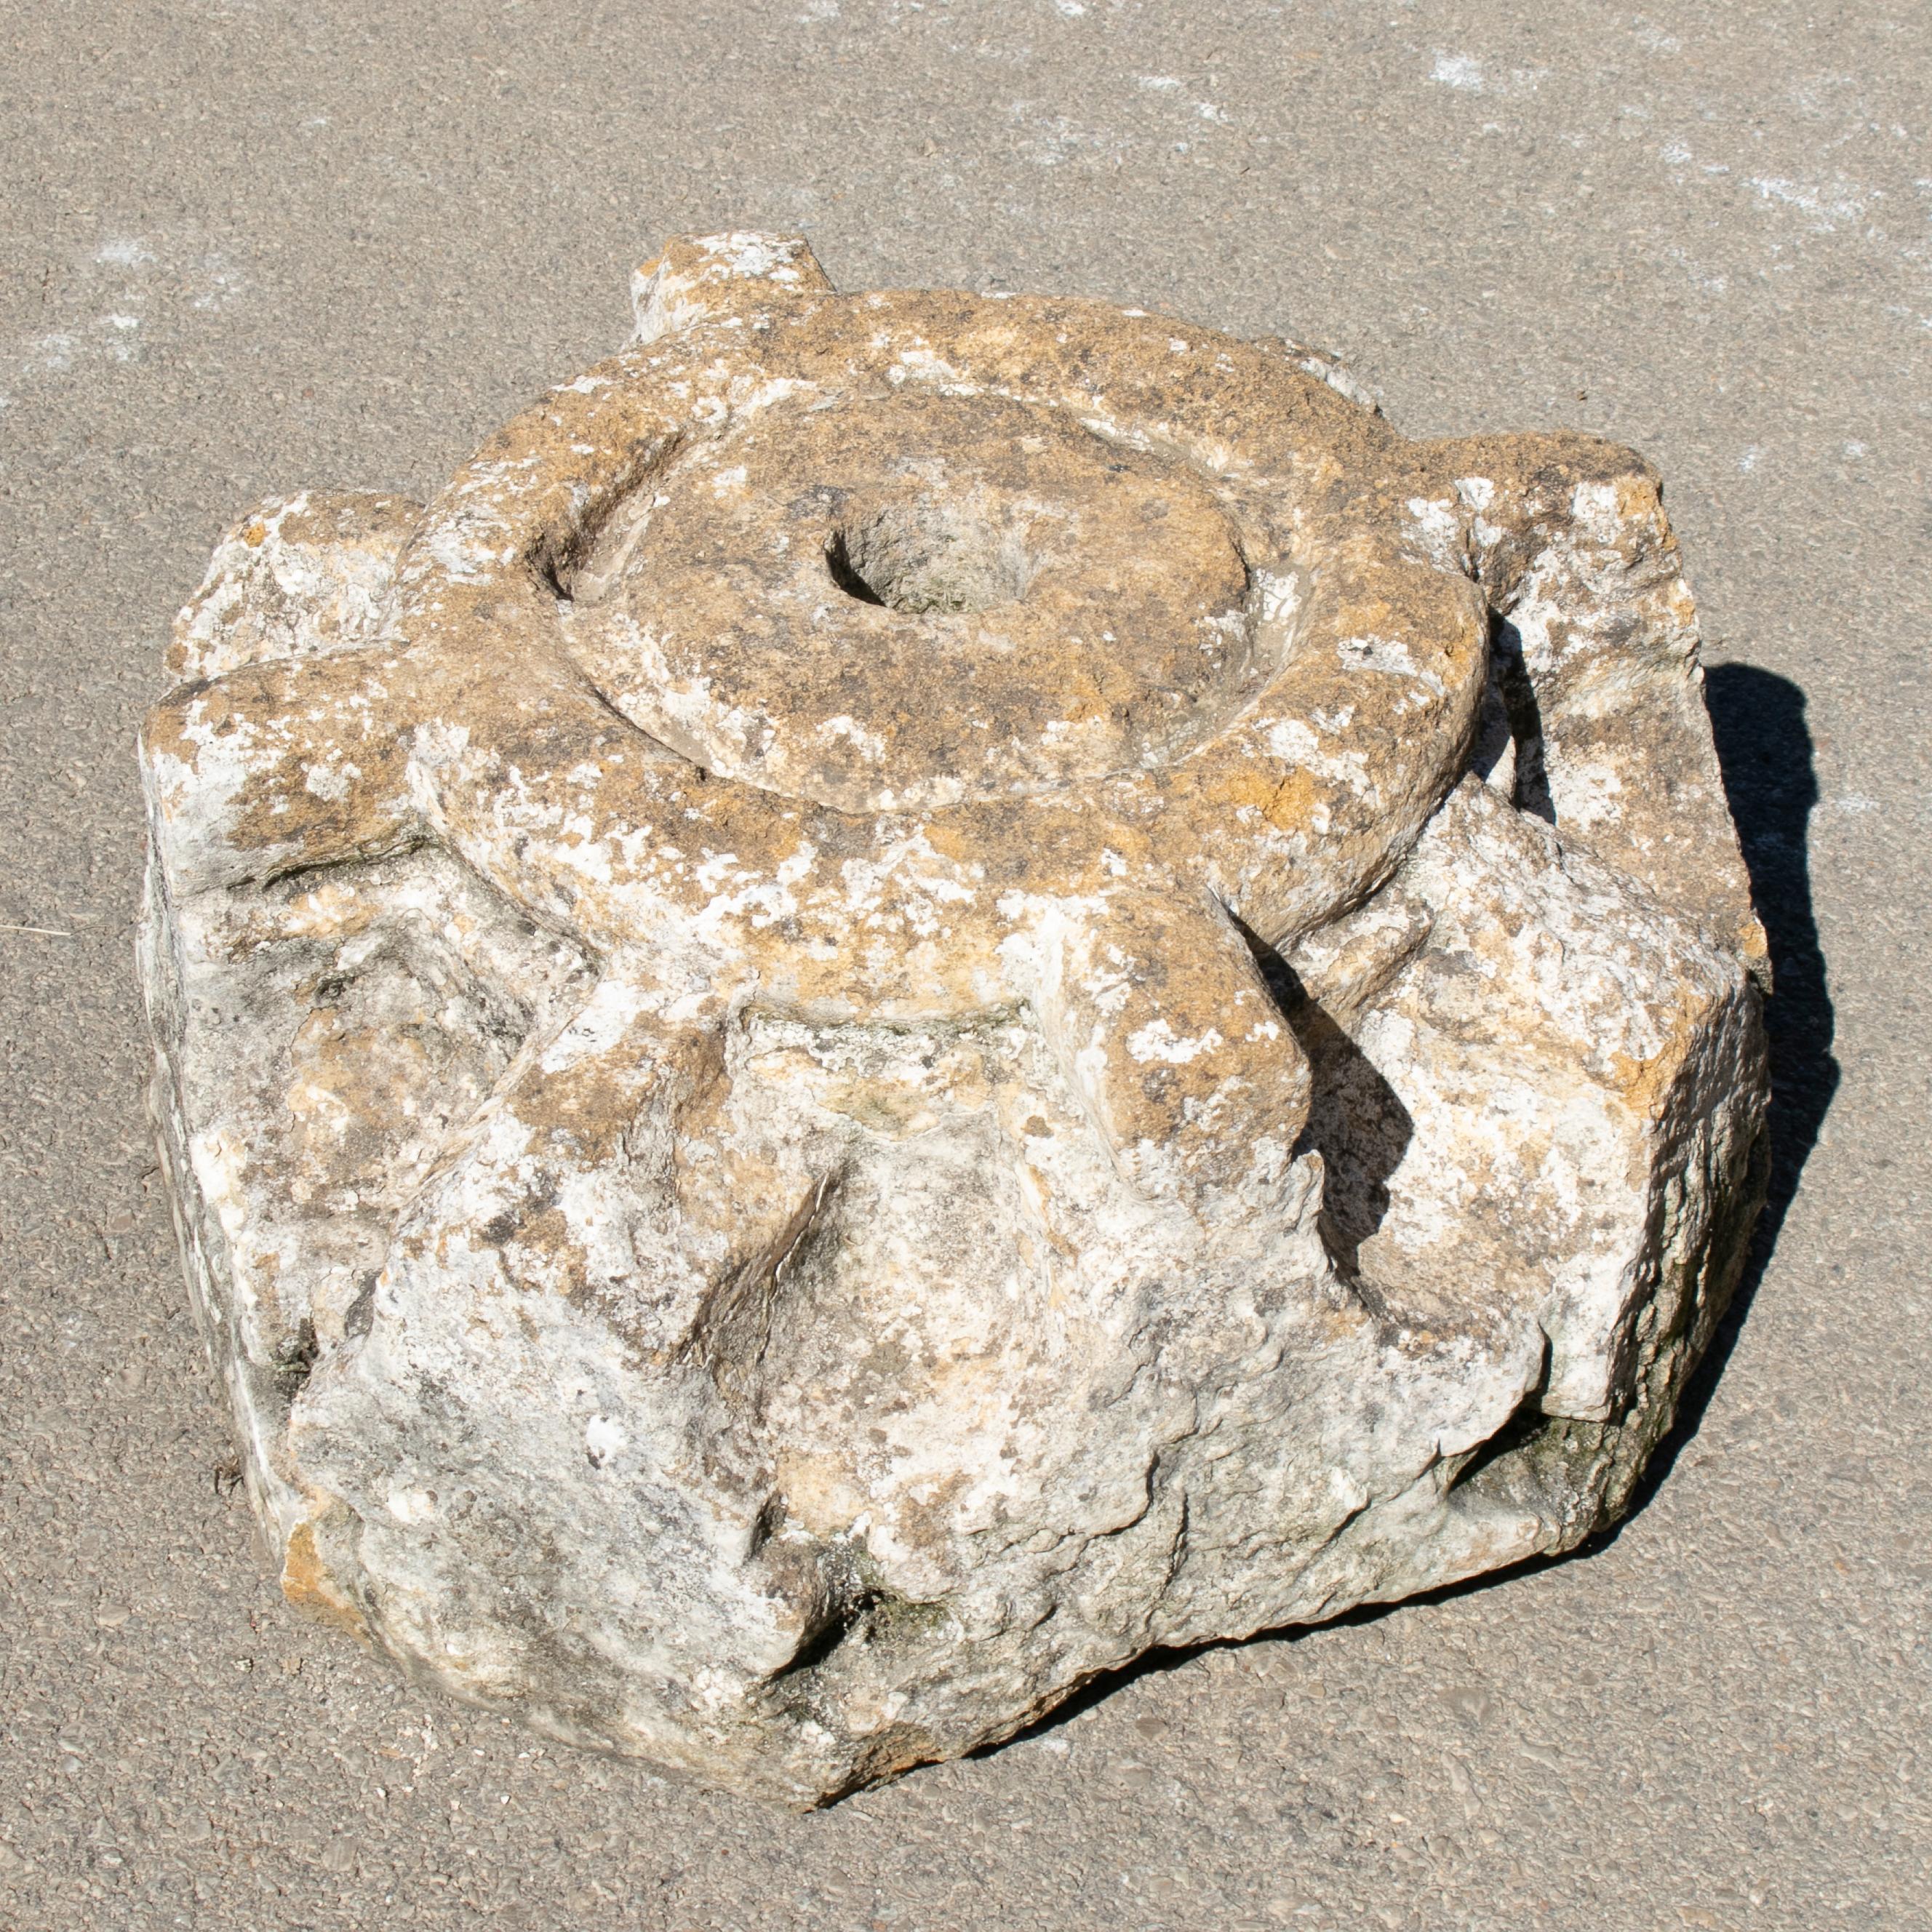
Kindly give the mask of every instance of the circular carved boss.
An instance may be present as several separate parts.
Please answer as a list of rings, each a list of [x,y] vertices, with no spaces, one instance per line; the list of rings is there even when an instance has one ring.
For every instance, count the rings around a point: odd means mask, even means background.
[[[843,946],[853,910],[841,872],[798,859],[850,850],[852,818],[884,815],[975,874],[973,902],[1140,889],[1210,893],[1271,944],[1358,896],[1406,845],[1460,769],[1484,675],[1484,615],[1475,584],[1421,553],[1406,503],[1426,486],[1413,448],[1281,352],[1090,302],[928,294],[836,296],[801,244],[722,237],[668,250],[644,302],[647,339],[554,393],[492,440],[434,503],[406,562],[394,634],[414,654],[444,661],[436,696],[464,742],[426,734],[418,767],[440,820],[513,896],[574,904],[593,944],[646,938],[654,920],[715,910],[720,881],[784,866],[789,937]],[[515,849],[546,810],[592,828],[652,828],[610,875],[547,896]],[[638,728],[634,747],[613,743],[614,714]]]
[[[1237,926],[1277,946],[1384,877],[1455,779],[1485,676],[1485,621],[1477,586],[1420,547],[1409,504],[1432,484],[1408,444],[1300,368],[1290,354],[1091,302],[933,294],[837,296],[801,243],[727,236],[674,245],[644,279],[638,344],[544,399],[486,446],[433,504],[401,568],[392,634],[417,668],[412,788],[442,835],[532,913],[616,956],[711,950],[711,982],[804,1013],[922,1019],[1029,1003],[1130,1172],[1198,1195],[1284,1159],[1306,1112],[1306,1072]]]

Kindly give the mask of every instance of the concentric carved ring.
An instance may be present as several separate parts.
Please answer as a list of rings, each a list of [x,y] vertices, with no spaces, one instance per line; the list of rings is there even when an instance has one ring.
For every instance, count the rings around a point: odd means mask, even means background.
[[[1468,574],[1418,553],[1408,513],[1412,448],[1276,352],[1080,302],[832,296],[805,257],[791,285],[721,273],[707,256],[659,278],[704,296],[659,299],[681,324],[559,390],[492,441],[434,506],[407,564],[396,634],[420,650],[446,636],[463,657],[537,630],[591,675],[572,724],[553,709],[549,735],[599,731],[617,708],[710,768],[848,809],[930,812],[954,848],[972,848],[1005,884],[1106,847],[1151,885],[1198,878],[1264,937],[1277,938],[1357,894],[1408,839],[1452,780],[1469,735],[1484,674],[1481,600]],[[980,536],[978,610],[880,613],[834,593],[838,560],[862,579],[868,550],[886,562],[919,523],[949,517]],[[1025,548],[1054,510],[1093,520],[1068,548],[1085,586],[1112,573],[1111,641],[1035,578],[1017,598],[1010,662],[948,680],[964,639],[992,637],[1000,567],[1026,572]],[[680,788],[681,820],[670,835],[695,864],[718,846],[711,821],[746,808],[728,785],[689,800],[676,768],[634,759],[597,788],[613,812],[657,820],[667,782]],[[871,520],[808,500],[858,482],[868,420],[880,427],[886,461],[949,462],[938,430],[964,438],[967,467],[951,494],[874,472]],[[737,515],[771,540],[830,555],[742,558],[707,580],[706,548]],[[1127,522],[1164,505],[1178,538],[1138,558],[1111,548]],[[893,716],[901,653],[934,654],[925,715]],[[988,464],[1039,502],[1023,533],[989,513]],[[856,707],[832,708],[854,639],[886,644]],[[455,828],[474,818],[455,769],[433,786]],[[776,694],[758,681],[770,658],[808,637]],[[557,616],[555,593],[584,576],[593,595],[586,611]],[[742,628],[753,588],[779,591],[780,614]],[[1039,807],[1014,821],[1013,793],[1040,794]],[[512,706],[496,722],[520,748]],[[788,496],[786,452],[802,464]]]

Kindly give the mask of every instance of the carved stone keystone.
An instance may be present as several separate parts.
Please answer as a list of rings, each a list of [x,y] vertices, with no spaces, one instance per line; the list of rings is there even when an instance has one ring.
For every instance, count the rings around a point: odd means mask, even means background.
[[[289,1598],[369,1636],[416,1677],[566,1738],[804,1805],[1008,1735],[1140,1652],[1321,1619],[1572,1546],[1622,1510],[1732,1286],[1762,1191],[1762,948],[1702,710],[1694,614],[1652,471],[1630,452],[1577,435],[1407,441],[1327,358],[1087,301],[835,292],[800,241],[737,234],[675,242],[638,278],[635,342],[515,418],[424,507],[388,496],[316,494],[265,503],[226,537],[176,635],[142,748],[153,856],[143,940],[158,1122],[188,1266]]]

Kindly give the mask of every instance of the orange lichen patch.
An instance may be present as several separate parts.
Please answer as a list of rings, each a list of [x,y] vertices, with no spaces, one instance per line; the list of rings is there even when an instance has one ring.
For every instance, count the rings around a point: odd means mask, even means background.
[[[865,1513],[866,1499],[863,1486],[842,1457],[797,1449],[782,1455],[774,1470],[775,1480],[790,1514],[812,1534],[827,1538],[842,1534]]]
[[[1282,785],[1306,773],[1294,772],[1286,778],[1265,767],[1249,764],[1240,764],[1210,774],[1198,788],[1205,802],[1232,814],[1246,809],[1266,815]]]
[[[1306,771],[1298,770],[1283,777],[1269,797],[1262,814],[1269,824],[1283,831],[1306,830],[1313,816],[1318,790],[1313,778]]]
[[[1610,1054],[1611,1082],[1628,1106],[1645,1118],[1656,1118],[1665,1110],[1672,1090],[1706,1033],[1711,1018],[1709,1001],[1694,998],[1687,988],[1681,993],[1668,1017],[1668,1034],[1658,1052],[1640,1060],[1619,1050]]]
[[[286,1600],[298,1610],[369,1646],[374,1640],[363,1611],[325,1566],[316,1546],[313,1522],[299,1522],[290,1535],[285,1552],[280,1586]]]

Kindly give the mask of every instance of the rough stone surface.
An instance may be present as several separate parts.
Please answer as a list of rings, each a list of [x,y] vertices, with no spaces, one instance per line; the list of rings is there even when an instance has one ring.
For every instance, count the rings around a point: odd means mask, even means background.
[[[293,1599],[375,1640],[414,1674],[560,1736],[805,1804],[1005,1735],[1142,1651],[1320,1619],[1573,1544],[1620,1510],[1730,1291],[1761,1191],[1762,952],[1702,713],[1693,613],[1652,472],[1629,452],[1581,436],[1409,442],[1318,355],[1079,301],[832,292],[802,243],[740,235],[676,243],[638,278],[637,342],[516,419],[424,509],[392,496],[296,496],[243,520],[176,629],[176,688],[144,734],[154,854],[142,948],[158,1056],[155,1108],[193,1286],[233,1396],[251,1492]]]

